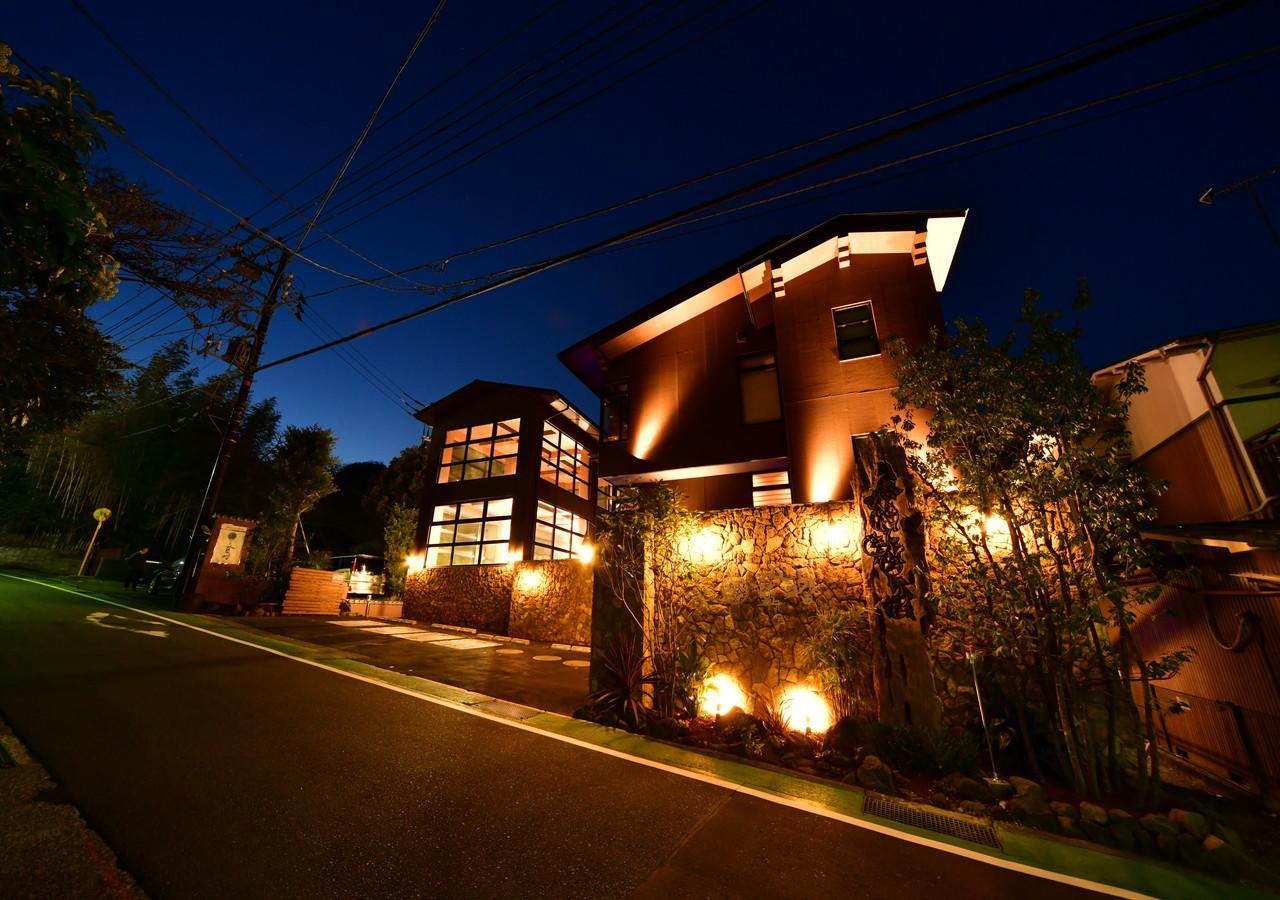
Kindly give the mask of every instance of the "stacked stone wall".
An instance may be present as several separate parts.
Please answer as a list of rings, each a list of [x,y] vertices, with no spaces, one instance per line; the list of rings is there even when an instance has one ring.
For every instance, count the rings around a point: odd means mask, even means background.
[[[859,519],[853,502],[723,510],[700,515],[700,526],[690,542],[695,588],[707,598],[706,612],[698,626],[700,650],[713,672],[728,672],[749,694],[772,703],[790,685],[822,686],[822,675],[808,659],[807,649],[820,609],[840,606],[863,609]]]
[[[507,634],[514,573],[512,566],[458,566],[427,569],[407,576],[403,597],[404,617],[430,623],[438,623],[472,628],[492,633]]]
[[[432,568],[408,576],[403,596],[405,617],[425,622],[470,627],[480,631],[540,641],[587,644],[591,641],[592,594],[591,567],[576,560],[525,561],[506,565],[464,566]]]

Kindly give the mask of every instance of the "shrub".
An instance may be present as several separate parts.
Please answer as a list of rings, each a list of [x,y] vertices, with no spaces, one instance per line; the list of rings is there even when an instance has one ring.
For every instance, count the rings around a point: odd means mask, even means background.
[[[969,773],[976,768],[979,751],[978,743],[969,732],[954,732],[948,729],[880,724],[871,729],[870,742],[878,755],[895,766],[918,775],[938,777],[954,772]]]

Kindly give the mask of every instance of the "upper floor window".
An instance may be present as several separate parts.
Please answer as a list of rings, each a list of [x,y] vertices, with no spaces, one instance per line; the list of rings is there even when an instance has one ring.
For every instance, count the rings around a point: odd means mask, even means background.
[[[514,474],[516,470],[520,422],[518,418],[498,422],[450,429],[446,432],[438,479],[439,483],[479,479]]]
[[[572,558],[585,543],[587,527],[587,519],[539,500],[535,527],[533,560]]]
[[[742,420],[746,424],[775,421],[781,418],[781,407],[775,354],[769,352],[738,357]]]
[[[508,557],[513,499],[509,497],[434,506],[425,563],[430,567],[505,563]]]
[[[590,453],[584,446],[556,428],[549,421],[544,424],[542,451],[541,478],[585,499],[590,494]]]
[[[838,356],[843,361],[878,355],[881,351],[870,302],[866,302],[839,308],[833,310]]]
[[[604,404],[604,441],[626,440],[629,435],[629,383],[625,380],[618,380],[605,385]]]

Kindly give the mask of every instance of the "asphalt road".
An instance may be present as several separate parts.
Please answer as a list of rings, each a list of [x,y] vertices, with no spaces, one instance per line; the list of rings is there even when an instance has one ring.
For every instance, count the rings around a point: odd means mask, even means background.
[[[508,896],[781,897],[966,898],[1086,896],[1075,888],[950,854],[591,751],[175,625],[148,625],[135,615],[90,600],[0,576],[0,711],[147,891],[156,897],[341,897]]]

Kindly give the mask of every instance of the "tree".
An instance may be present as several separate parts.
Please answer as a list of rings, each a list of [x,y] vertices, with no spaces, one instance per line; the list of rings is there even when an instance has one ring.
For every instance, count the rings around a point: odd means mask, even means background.
[[[407,559],[415,540],[419,516],[419,508],[395,504],[389,513],[383,535],[385,547],[385,567],[392,595],[398,595],[403,591],[407,569]]]
[[[31,521],[30,530],[74,535],[83,529],[89,509],[108,506],[115,512],[110,524],[116,538],[130,544],[144,543],[175,550],[189,532],[235,391],[234,379],[223,375],[199,381],[190,362],[190,352],[181,344],[172,344],[161,349],[121,386],[105,394],[91,413],[59,431],[35,436],[28,447],[25,463],[14,466],[29,475],[28,489],[49,501],[60,516]],[[224,511],[255,518],[264,508],[263,489],[268,452],[276,439],[279,416],[271,398],[252,407],[236,447],[235,465],[224,492]]]
[[[697,522],[695,516],[682,505],[679,493],[668,485],[660,484],[619,490],[610,509],[598,515],[595,531],[599,560],[597,572],[637,634],[652,674],[654,707],[663,716],[694,712],[696,680],[702,662],[695,642],[707,603],[705,596],[694,587],[691,558]],[[633,648],[619,647],[609,650],[625,657]]]
[[[369,494],[368,501],[379,521],[386,522],[394,506],[418,507],[426,487],[430,483],[431,474],[428,470],[428,449],[426,443],[419,443],[402,450],[378,477]]]
[[[899,365],[896,422],[922,489],[918,493],[929,521],[930,599],[938,605],[938,624],[963,651],[979,655],[991,693],[1003,698],[1010,721],[1017,721],[1032,773],[1051,766],[1091,797],[1117,785],[1122,753],[1132,758],[1140,793],[1152,797],[1159,782],[1154,710],[1148,684],[1175,671],[1188,652],[1178,650],[1158,660],[1144,660],[1130,631],[1136,613],[1159,589],[1129,589],[1125,582],[1156,563],[1138,532],[1154,517],[1153,501],[1162,487],[1129,461],[1130,440],[1124,425],[1130,399],[1144,388],[1141,369],[1133,365],[1110,395],[1095,389],[1077,351],[1078,330],[1059,328],[1057,314],[1039,310],[1038,295],[1030,291],[1012,330],[997,341],[982,324],[957,321],[945,341],[940,336],[911,353],[898,341],[890,348]],[[1043,723],[1046,747],[1033,745],[1034,718]],[[928,410],[928,439],[922,437],[914,410]]]
[[[85,161],[103,143],[100,128],[115,128],[114,121],[74,79],[54,72],[50,83],[23,75],[11,59],[11,48],[0,43],[0,203],[0,452],[10,451],[33,430],[57,428],[91,407],[97,392],[116,383],[122,361],[84,313],[89,304],[115,294],[118,264],[96,239],[108,231],[107,223],[90,198]]]
[[[268,538],[282,539],[280,548],[273,548],[271,558],[283,557],[282,568],[287,571],[293,560],[300,516],[309,510],[321,499],[335,491],[333,472],[338,463],[333,454],[334,436],[330,430],[317,426],[287,426],[272,454],[269,508],[264,524]]]

